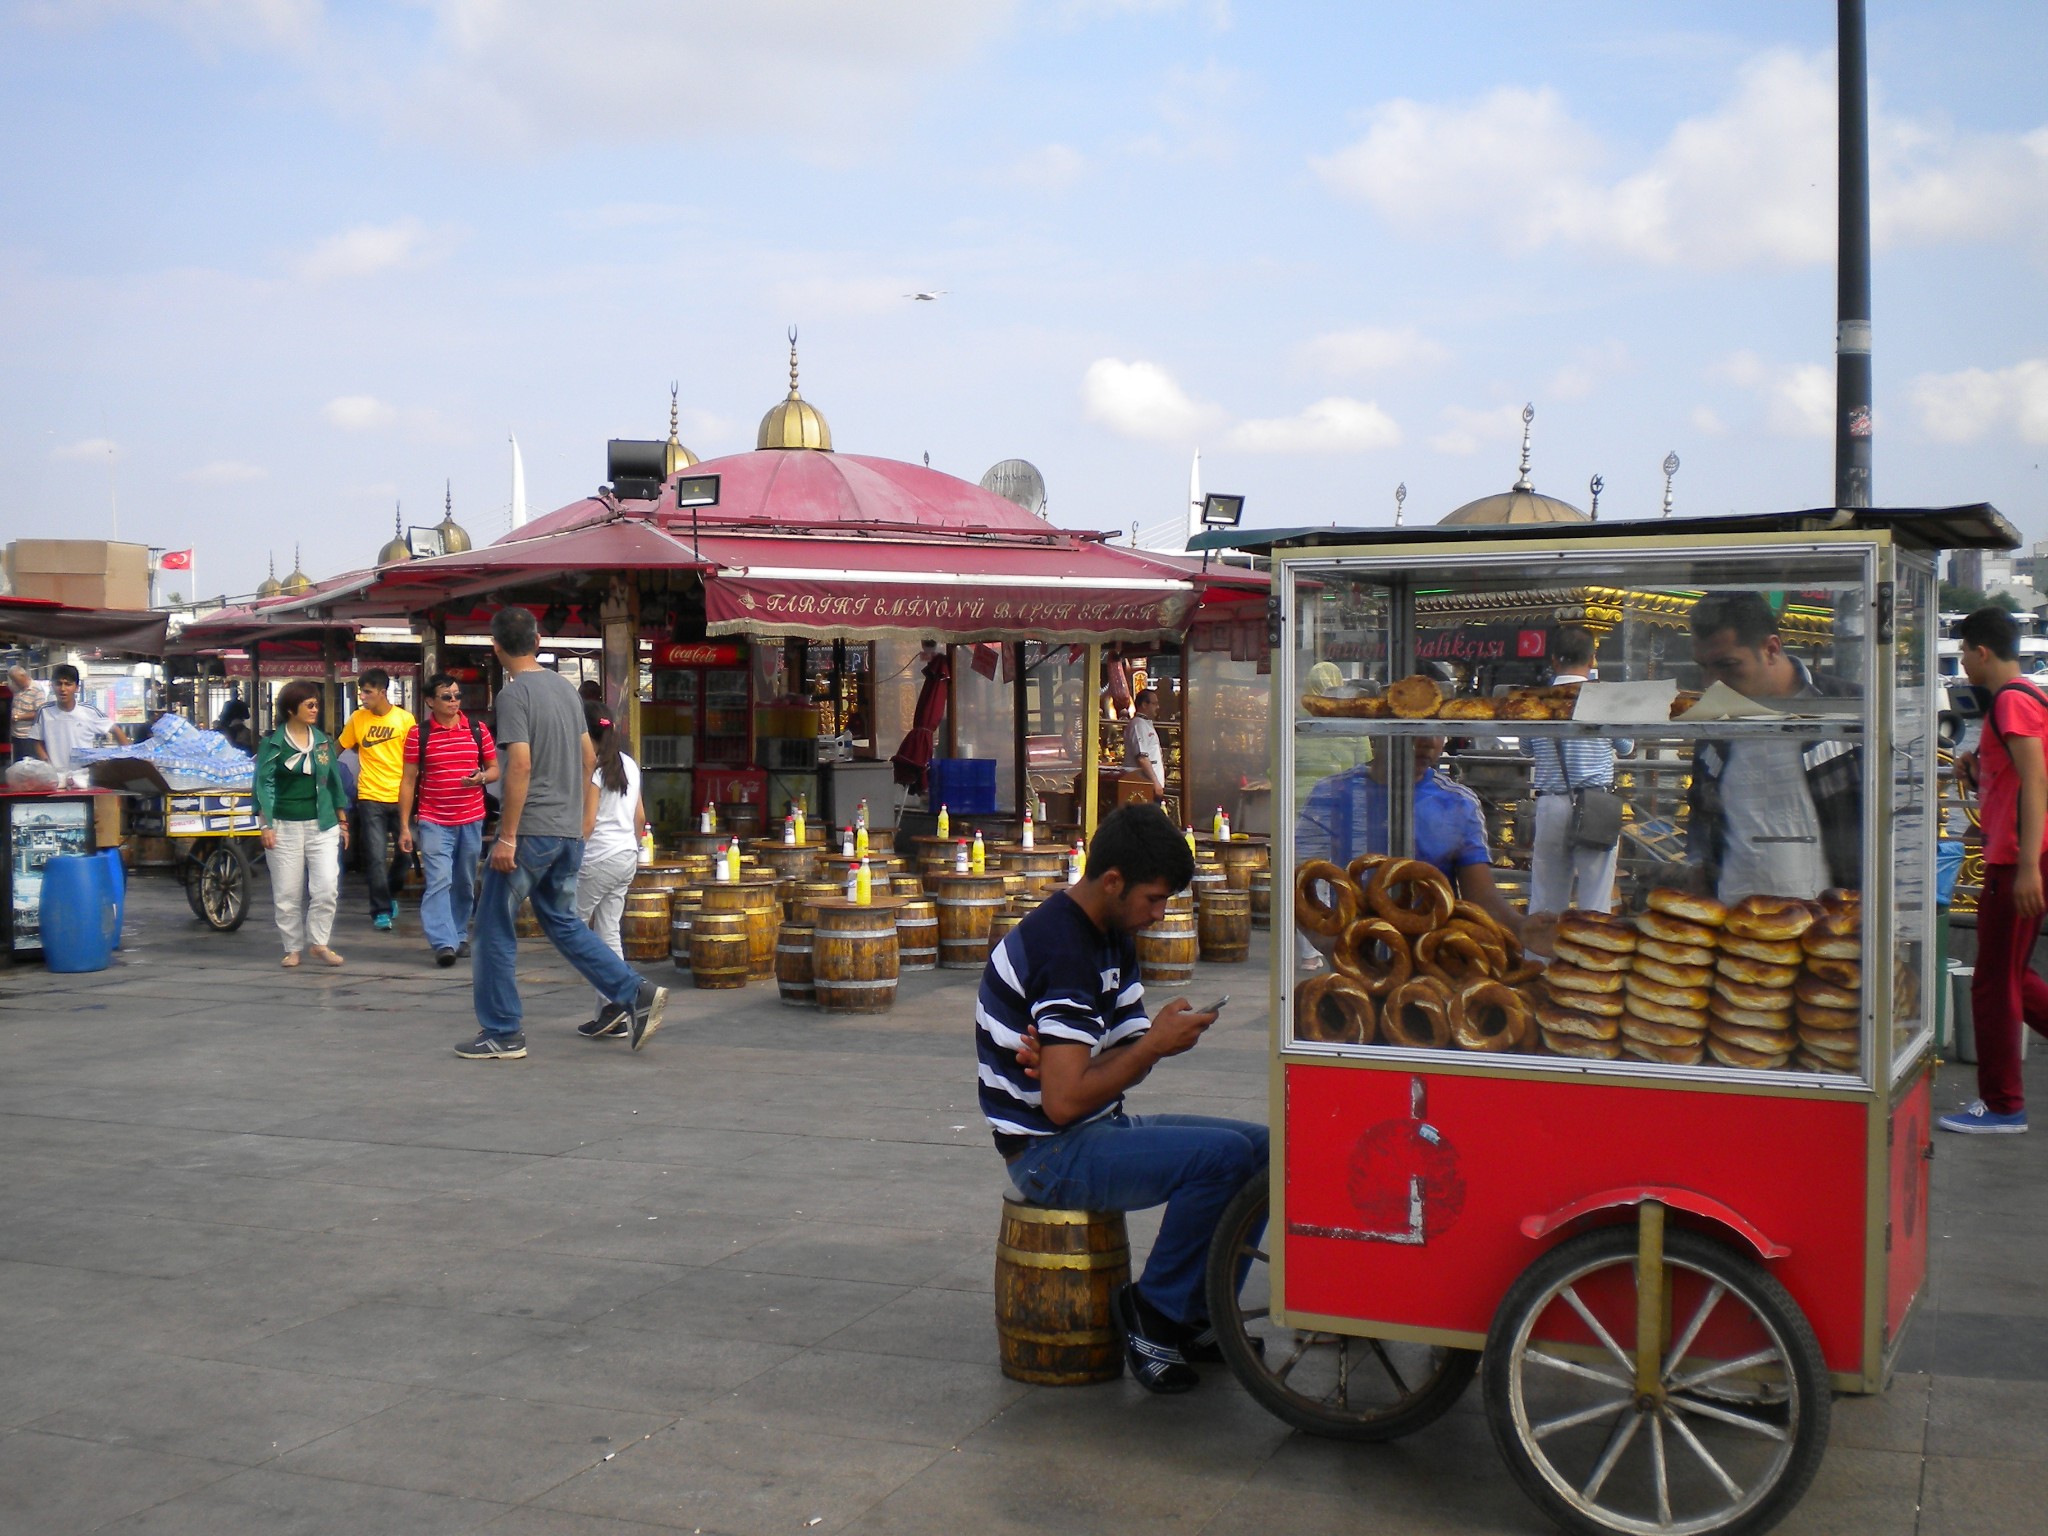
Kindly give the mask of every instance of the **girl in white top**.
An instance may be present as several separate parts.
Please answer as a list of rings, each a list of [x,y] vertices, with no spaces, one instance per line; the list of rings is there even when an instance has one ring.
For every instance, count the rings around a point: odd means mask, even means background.
[[[585,792],[583,859],[577,882],[576,913],[615,954],[623,954],[620,929],[625,897],[638,866],[639,844],[647,826],[638,765],[622,748],[619,734],[596,702],[585,704],[586,723],[596,749],[596,766]],[[627,1036],[625,1011],[599,993],[596,1016],[578,1029],[588,1037]]]

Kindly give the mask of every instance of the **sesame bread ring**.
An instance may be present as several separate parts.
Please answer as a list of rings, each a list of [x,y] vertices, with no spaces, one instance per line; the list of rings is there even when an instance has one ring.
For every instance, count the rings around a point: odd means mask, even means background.
[[[1386,688],[1386,697],[1395,717],[1405,719],[1429,718],[1437,714],[1443,702],[1443,695],[1435,680],[1423,674],[1414,674],[1393,683]]]
[[[1738,955],[1724,953],[1717,958],[1715,969],[1720,976],[1751,985],[1783,990],[1793,985],[1799,979],[1799,968],[1792,965],[1775,965]]]
[[[1483,934],[1491,934],[1495,939],[1505,942],[1511,938],[1493,915],[1477,903],[1460,897],[1454,903],[1451,916],[1453,921],[1462,921],[1471,925]]]
[[[1512,986],[1524,986],[1538,978],[1544,973],[1545,967],[1539,962],[1531,960],[1512,961],[1499,979]]]
[[[1724,955],[1731,955],[1779,966],[1799,966],[1804,953],[1799,942],[1746,939],[1725,932],[1720,937],[1719,952]]]
[[[1704,987],[1678,987],[1670,986],[1631,972],[1624,980],[1625,989],[1630,998],[1643,999],[1670,1007],[1704,1011],[1708,1004],[1709,994]]]
[[[1389,855],[1378,853],[1366,853],[1353,858],[1345,868],[1345,873],[1362,891],[1370,876],[1371,872],[1388,859]]]
[[[1838,1008],[1814,1005],[1803,1001],[1795,1001],[1794,1016],[1800,1025],[1816,1029],[1839,1031],[1854,1031],[1860,1029],[1861,1011],[1854,1008]]]
[[[1700,1064],[1704,1056],[1703,1046],[1697,1043],[1689,1045],[1662,1045],[1624,1036],[1620,1043],[1625,1054],[1642,1060],[1663,1064],[1690,1066]]]
[[[1805,903],[1794,898],[1756,894],[1746,897],[1728,910],[1725,926],[1727,932],[1737,937],[1771,941],[1796,940],[1813,924],[1815,914]]]
[[[1624,1018],[1633,1017],[1656,1024],[1688,1030],[1697,1035],[1707,1027],[1709,1016],[1705,1009],[1696,1009],[1667,1005],[1645,998],[1631,996],[1626,999]]]
[[[1634,968],[1636,956],[1603,949],[1588,948],[1560,937],[1555,944],[1556,958],[1584,970],[1609,973],[1624,973]]]
[[[1382,999],[1409,979],[1414,969],[1408,940],[1398,929],[1378,918],[1366,918],[1353,923],[1332,953],[1333,963],[1340,972],[1359,984],[1374,998]]]
[[[1633,1013],[1624,1015],[1620,1022],[1620,1033],[1623,1038],[1669,1046],[1697,1045],[1704,1039],[1704,1027],[1681,1026],[1643,1018]]]
[[[1469,933],[1443,928],[1425,934],[1414,942],[1414,952],[1417,968],[1423,973],[1442,981],[1454,991],[1473,982],[1492,978],[1485,950]]]
[[[1453,998],[1450,1017],[1452,1042],[1460,1048],[1471,1051],[1496,1052],[1519,1050],[1528,1039],[1531,1026],[1531,1010],[1524,996],[1496,980],[1480,979],[1460,989]]]
[[[1391,859],[1374,869],[1364,896],[1374,913],[1414,938],[1441,926],[1450,916],[1456,901],[1449,879],[1433,865],[1416,859]]]
[[[1359,916],[1360,896],[1357,888],[1340,867],[1326,860],[1312,860],[1302,866],[1296,877],[1295,915],[1297,926],[1306,932],[1332,939],[1339,938]],[[1331,893],[1327,900],[1318,888],[1327,884]]]
[[[1557,931],[1558,938],[1586,948],[1599,949],[1621,954],[1633,953],[1637,947],[1638,936],[1626,919],[1603,913],[1595,913],[1573,910],[1559,916]]]
[[[1638,952],[1634,959],[1633,970],[1635,974],[1666,986],[1685,988],[1704,988],[1710,986],[1714,973],[1711,966],[1668,964]]]
[[[1609,1018],[1617,1018],[1624,1012],[1624,998],[1620,992],[1605,994],[1568,990],[1562,991],[1546,986],[1544,995],[1552,1005],[1574,1011]]]
[[[1601,1060],[1614,1060],[1622,1054],[1618,1041],[1586,1038],[1582,1036],[1545,1031],[1541,1033],[1542,1044],[1549,1053],[1564,1057]]]
[[[1690,922],[1668,914],[1655,911],[1646,911],[1635,915],[1634,922],[1639,935],[1668,943],[1709,948],[1715,946],[1716,934],[1713,928]]]
[[[1440,931],[1468,936],[1477,943],[1485,955],[1488,974],[1496,978],[1503,976],[1509,965],[1509,951],[1503,935],[1496,929],[1482,929],[1464,919],[1455,917]]]
[[[1439,981],[1419,975],[1397,989],[1386,999],[1381,1011],[1381,1037],[1388,1045],[1441,1049],[1448,1045],[1450,1038],[1449,1004],[1451,994]]]
[[[1711,968],[1717,951],[1709,945],[1669,942],[1644,935],[1639,940],[1636,954],[1671,965]]]
[[[1759,1012],[1781,1013],[1789,1011],[1795,994],[1789,989],[1760,987],[1721,976],[1716,979],[1713,988],[1714,994],[1741,1008]]]
[[[1546,984],[1554,993],[1560,990],[1576,993],[1619,993],[1625,980],[1622,974],[1584,970],[1567,962],[1560,961],[1551,965],[1545,973]]]
[[[1376,1010],[1371,996],[1353,980],[1341,975],[1318,975],[1301,984],[1296,995],[1295,1037],[1299,1040],[1333,1044],[1370,1044],[1375,1037],[1377,1026]]]
[[[1860,1004],[1859,992],[1834,986],[1814,976],[1805,976],[1799,980],[1794,990],[1796,1001],[1826,1008],[1843,1009],[1857,1009]]]
[[[1796,1045],[1796,1038],[1790,1030],[1774,1030],[1743,1026],[1715,1018],[1709,1025],[1709,1033],[1712,1037],[1759,1053],[1780,1056],[1789,1056]]]
[[[1645,899],[1650,911],[1709,928],[1721,928],[1729,910],[1715,898],[1672,888],[1650,890]]]
[[[1791,1015],[1783,1012],[1766,1012],[1743,1008],[1716,995],[1711,1001],[1708,1010],[1711,1019],[1723,1021],[1740,1027],[1771,1030],[1783,1030],[1789,1026]]]
[[[1860,961],[1811,956],[1806,959],[1805,967],[1807,974],[1825,983],[1847,990],[1859,990],[1861,986],[1862,970]]]
[[[1561,1007],[1551,1003],[1538,1003],[1534,1010],[1536,1023],[1545,1035],[1567,1035],[1593,1040],[1612,1041],[1618,1030],[1618,1018],[1589,1014],[1567,1007]]]
[[[1719,1063],[1732,1067],[1760,1070],[1782,1069],[1790,1062],[1790,1053],[1769,1053],[1752,1050],[1710,1034],[1706,1042],[1707,1049]]]

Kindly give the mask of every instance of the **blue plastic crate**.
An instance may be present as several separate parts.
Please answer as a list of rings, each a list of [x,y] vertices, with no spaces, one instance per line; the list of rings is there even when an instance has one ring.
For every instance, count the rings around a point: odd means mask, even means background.
[[[996,761],[992,759],[934,759],[929,766],[928,803],[935,812],[943,804],[954,817],[963,814],[993,814],[996,810]]]

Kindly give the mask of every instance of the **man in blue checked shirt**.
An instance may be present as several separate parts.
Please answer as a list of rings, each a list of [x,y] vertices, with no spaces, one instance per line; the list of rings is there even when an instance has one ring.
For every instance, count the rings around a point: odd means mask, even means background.
[[[980,1104],[1017,1193],[1030,1202],[1058,1208],[1118,1211],[1167,1206],[1143,1276],[1114,1295],[1112,1309],[1133,1377],[1155,1394],[1187,1391],[1200,1381],[1190,1362],[1221,1359],[1203,1298],[1207,1250],[1224,1208],[1251,1177],[1264,1177],[1268,1131],[1258,1124],[1204,1116],[1126,1114],[1123,1096],[1163,1059],[1190,1051],[1218,1016],[1176,997],[1147,1020],[1133,934],[1160,921],[1169,898],[1191,882],[1194,860],[1182,834],[1155,804],[1133,804],[1104,819],[1090,848],[1083,879],[1035,907],[992,953],[977,996],[976,1031]]]
[[[1571,909],[1611,912],[1618,857],[1618,840],[1604,849],[1578,846],[1570,839],[1575,794],[1586,789],[1614,790],[1616,756],[1630,753],[1632,741],[1576,737],[1523,737],[1522,750],[1532,758],[1531,783],[1534,801],[1529,911],[1559,913]],[[1560,629],[1552,642],[1553,685],[1581,683],[1597,678],[1594,637],[1587,630],[1574,626]]]

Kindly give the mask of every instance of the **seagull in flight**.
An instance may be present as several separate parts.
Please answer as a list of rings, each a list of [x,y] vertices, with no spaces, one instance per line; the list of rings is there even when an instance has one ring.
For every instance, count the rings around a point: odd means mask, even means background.
[[[947,290],[926,290],[905,294],[904,297],[918,302],[932,302],[947,293]]]

